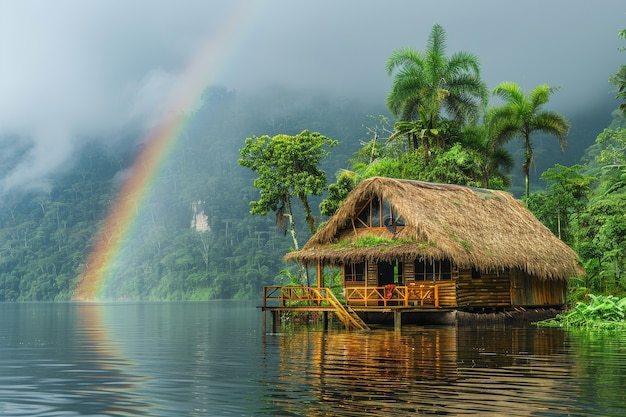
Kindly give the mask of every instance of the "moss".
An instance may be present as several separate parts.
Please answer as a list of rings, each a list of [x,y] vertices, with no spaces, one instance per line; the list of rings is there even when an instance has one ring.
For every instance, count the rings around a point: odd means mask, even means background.
[[[442,225],[442,229],[446,232],[451,240],[455,242],[460,244],[465,250],[469,252],[472,251],[473,247],[470,243],[465,240],[460,239],[453,230],[451,230],[446,224]]]
[[[357,248],[361,248],[387,245],[385,246],[394,245],[399,245],[403,244],[412,243],[412,239],[391,239],[377,236],[373,235],[366,235],[361,237],[354,242],[353,246]]]
[[[406,244],[415,243],[412,239],[391,239],[377,236],[373,235],[366,235],[359,238],[354,242],[347,241],[341,241],[336,244],[336,246],[350,247],[355,248],[364,248],[380,246],[394,246]]]

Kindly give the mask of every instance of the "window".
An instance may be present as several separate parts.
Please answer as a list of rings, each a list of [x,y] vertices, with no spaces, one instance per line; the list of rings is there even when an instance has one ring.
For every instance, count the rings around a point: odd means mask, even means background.
[[[471,273],[472,279],[480,279],[481,277],[481,272],[478,270],[474,268],[473,267]]]
[[[378,285],[380,286],[393,283],[398,285],[402,285],[404,281],[403,263],[400,261],[386,262],[382,261],[377,263],[378,277]]]
[[[355,263],[353,264],[349,264],[345,265],[344,269],[344,273],[345,281],[348,282],[365,281],[364,267],[364,263]]]
[[[450,260],[438,260],[434,261],[428,260],[417,260],[415,263],[415,281],[431,281],[452,280],[452,268]]]
[[[355,223],[356,227],[361,228],[371,228],[386,227],[395,231],[395,226],[404,226],[404,221],[393,208],[388,201],[384,200],[382,201],[376,197],[374,197],[365,204],[358,213]]]

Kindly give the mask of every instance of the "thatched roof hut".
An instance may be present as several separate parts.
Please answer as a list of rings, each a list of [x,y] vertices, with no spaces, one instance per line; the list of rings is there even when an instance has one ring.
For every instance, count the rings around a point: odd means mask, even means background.
[[[542,279],[563,279],[585,273],[578,262],[576,253],[539,222],[522,203],[506,192],[451,185],[377,177],[372,177],[359,183],[336,213],[307,243],[300,251],[287,254],[285,260],[297,260],[305,264],[338,265],[365,261],[374,262],[422,258],[430,260],[450,259],[461,268],[474,268],[482,271],[511,269],[515,268]],[[354,218],[371,198],[386,199],[403,220],[403,227],[393,228],[359,229],[354,226]],[[378,244],[363,244],[364,234],[379,236]]]

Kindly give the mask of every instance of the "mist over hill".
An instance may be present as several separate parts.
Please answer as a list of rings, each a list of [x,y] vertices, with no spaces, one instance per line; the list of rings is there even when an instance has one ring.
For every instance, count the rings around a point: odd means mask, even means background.
[[[191,115],[159,175],[153,182],[148,200],[137,211],[133,224],[134,232],[127,237],[126,249],[110,268],[111,281],[107,283],[105,299],[175,299],[242,298],[258,297],[262,286],[273,282],[284,267],[281,257],[289,250],[290,240],[275,231],[273,216],[251,216],[248,202],[257,198],[258,192],[252,185],[253,174],[238,165],[239,151],[247,136],[283,133],[298,133],[304,129],[322,132],[341,141],[334,154],[326,161],[331,181],[336,170],[346,166],[346,160],[359,146],[369,114],[378,110],[375,106],[333,97],[305,97],[289,91],[275,91],[270,95],[241,97],[222,86],[206,89],[200,107]],[[72,167],[47,178],[46,186],[8,192],[0,203],[0,300],[51,300],[69,299],[94,245],[97,232],[114,201],[122,180],[139,149],[132,138],[108,147],[100,141],[83,146]],[[199,231],[192,221],[199,212],[206,219],[207,227]]]
[[[305,129],[319,132],[340,142],[322,164],[331,183],[337,170],[350,168],[349,158],[370,138],[366,131],[373,123],[370,115],[387,114],[383,104],[321,94],[308,95],[300,91],[276,88],[253,94],[241,94],[223,87],[210,87],[203,92],[202,103],[189,118],[152,189],[147,202],[139,208],[134,221],[135,232],[127,237],[126,249],[111,267],[112,279],[108,282],[105,297],[110,299],[139,300],[160,300],[259,297],[262,286],[286,280],[279,272],[287,267],[281,259],[291,246],[291,240],[275,230],[274,216],[253,216],[249,214],[249,202],[258,198],[258,190],[253,187],[254,174],[236,163],[245,138],[254,135],[296,134]],[[93,141],[81,147],[75,163],[47,178],[45,186],[8,192],[0,203],[0,301],[69,299],[93,247],[95,236],[114,200],[122,180],[139,149],[135,138],[129,136],[128,140]],[[571,116],[572,130],[566,152],[562,153],[554,138],[538,139],[536,173],[531,177],[536,182],[543,169],[556,163],[574,164],[610,119],[610,107],[596,106]],[[199,229],[193,221],[199,213],[207,225]],[[306,226],[300,226],[301,245],[307,240]],[[521,185],[522,177],[516,175],[513,190]],[[5,155],[2,164],[10,166],[13,159]],[[512,141],[511,149],[517,151],[522,145]],[[9,141],[12,137],[4,136],[0,141]],[[518,163],[512,174],[520,172]]]

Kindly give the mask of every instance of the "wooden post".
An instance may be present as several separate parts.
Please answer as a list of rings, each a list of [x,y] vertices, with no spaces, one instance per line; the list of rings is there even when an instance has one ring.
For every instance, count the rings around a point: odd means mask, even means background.
[[[328,330],[328,326],[329,316],[327,311],[323,311],[322,317],[323,327],[323,331],[327,331]]]
[[[395,310],[394,311],[394,330],[397,331],[401,331],[402,325],[402,314],[401,310],[397,309]]]
[[[262,334],[265,335],[267,331],[267,312],[264,308],[263,310],[263,321],[262,330]]]
[[[272,333],[277,333],[277,329],[279,320],[279,312],[276,310],[272,310],[272,316],[271,321],[272,321],[271,325]]]
[[[323,279],[323,273],[320,260],[319,262],[318,260],[317,267],[317,284],[318,288],[320,288],[324,286]]]

